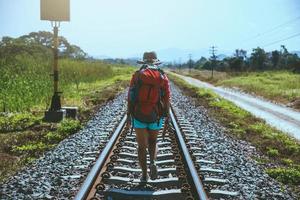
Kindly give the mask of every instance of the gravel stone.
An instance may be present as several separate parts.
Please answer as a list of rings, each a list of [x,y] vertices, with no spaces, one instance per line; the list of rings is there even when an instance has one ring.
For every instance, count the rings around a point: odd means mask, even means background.
[[[202,159],[214,161],[218,163],[217,168],[224,170],[223,175],[218,174],[218,176],[229,180],[228,184],[222,186],[218,186],[218,189],[233,191],[238,191],[240,195],[235,199],[261,199],[286,200],[299,199],[288,188],[267,175],[264,171],[263,167],[257,164],[253,157],[262,157],[255,147],[247,142],[235,139],[226,133],[226,128],[210,117],[207,109],[196,103],[195,99],[185,96],[182,93],[175,85],[171,84],[172,104],[174,108],[176,115],[180,115],[190,121],[199,136],[203,139],[201,142],[201,148],[203,148],[204,157]]]
[[[80,187],[94,162],[92,158],[97,156],[109,138],[110,133],[114,130],[126,109],[126,91],[100,108],[93,118],[88,122],[84,129],[64,140],[56,147],[52,150],[48,151],[45,155],[10,178],[0,186],[0,199],[72,199]],[[258,151],[250,144],[244,141],[237,140],[227,134],[225,128],[215,120],[210,117],[208,112],[203,106],[199,105],[191,98],[183,95],[182,93],[175,85],[171,84],[172,96],[172,102],[176,114],[181,116],[190,121],[200,138],[200,147],[204,155],[201,159],[217,162],[210,166],[225,171],[217,175],[218,178],[223,178],[230,181],[226,184],[218,187],[217,189],[240,192],[236,199],[261,199],[288,200],[297,198],[286,186],[282,185],[275,180],[271,178],[264,172],[264,168],[258,164],[252,157],[261,157]]]
[[[87,124],[82,130],[59,143],[55,148],[45,153],[42,157],[38,159],[32,164],[23,169],[15,175],[11,177],[4,183],[0,185],[0,199],[57,199],[72,199],[80,187],[89,171],[93,165],[97,156],[109,138],[105,136],[111,133],[119,123],[126,109],[126,92],[123,92],[113,100],[102,106],[92,119]],[[80,168],[76,166],[84,166]],[[87,154],[88,152],[92,154]]]

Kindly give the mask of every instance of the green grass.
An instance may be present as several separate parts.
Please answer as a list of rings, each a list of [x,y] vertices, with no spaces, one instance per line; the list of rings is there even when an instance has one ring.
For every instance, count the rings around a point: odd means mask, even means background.
[[[0,68],[1,72],[0,81],[0,111],[13,112],[19,112],[43,109],[48,107],[53,92],[52,81],[52,77],[50,77],[52,67],[50,60],[43,60],[36,56],[24,55],[18,55],[15,60],[11,61],[0,58]],[[119,75],[129,74],[133,71],[131,67],[124,65],[114,65],[98,61],[75,60],[67,59],[63,59],[59,61],[60,79],[59,90],[63,92],[63,97],[67,98],[76,95],[81,95],[79,93],[90,88],[88,85],[93,84],[95,88],[98,84],[94,82],[104,81]]]
[[[295,139],[271,127],[261,120],[253,116],[248,112],[236,106],[232,103],[220,97],[211,90],[194,87],[175,75],[168,74],[172,81],[178,86],[188,95],[195,98],[198,103],[206,107],[209,111],[210,115],[220,121],[223,125],[227,127],[228,133],[239,139],[245,140],[251,143],[265,155],[269,158],[268,162],[273,162],[283,166],[282,168],[266,170],[273,177],[284,183],[294,184],[294,185],[299,183],[299,178],[300,168],[298,167],[300,163],[300,143]],[[264,159],[262,163],[267,163]],[[287,178],[291,178],[290,182]]]
[[[283,183],[288,184],[290,184],[298,186],[300,185],[300,166],[296,167],[280,168],[271,169],[267,169],[266,172],[272,177]]]
[[[214,74],[212,78],[212,74],[210,70],[201,70],[191,69],[191,73],[190,74],[188,69],[183,69],[175,72],[184,75],[193,77],[200,80],[214,84],[218,82],[218,81],[225,80],[231,77],[231,75],[225,72],[214,71]]]
[[[56,146],[59,142],[73,134],[79,130],[102,103],[114,98],[116,94],[125,89],[128,85],[132,74],[135,70],[132,66],[117,64],[111,64],[100,61],[68,58],[60,59],[58,64],[59,70],[59,91],[63,92],[61,98],[63,106],[79,106],[78,121],[67,119],[57,124],[43,122],[44,111],[48,109],[53,92],[52,74],[53,56],[51,49],[39,44],[22,41],[18,39],[8,44],[1,43],[0,66],[0,158],[0,181],[17,171],[21,167],[37,158],[46,151]]]
[[[61,141],[78,131],[102,103],[114,98],[116,94],[125,89],[128,85],[135,68],[125,65],[114,65],[98,61],[63,59],[59,60],[60,78],[59,87],[62,92],[62,105],[79,106],[79,120],[71,120],[67,119],[57,124],[47,123],[42,121],[44,111],[48,109],[52,94],[52,77],[49,76],[52,67],[50,60],[39,55],[22,54],[18,54],[13,58],[0,58],[0,68],[1,72],[0,81],[0,157],[0,181],[6,178],[17,171],[22,167],[38,158],[46,151],[54,147]]]
[[[23,130],[28,128],[34,125],[39,124],[41,119],[40,118],[35,116],[31,113],[11,113],[9,114],[4,114],[0,115],[0,133],[11,132]]]
[[[0,129],[6,131],[1,133],[0,134],[0,181],[5,179],[10,175],[16,172],[23,166],[33,161],[46,151],[56,146],[61,141],[79,130],[100,105],[108,100],[113,99],[115,95],[124,90],[128,86],[130,77],[126,72],[125,74],[112,77],[112,78],[96,81],[90,84],[83,83],[78,91],[73,91],[69,93],[69,96],[64,96],[64,101],[67,103],[72,103],[69,105],[79,106],[79,120],[73,120],[67,119],[57,124],[48,123],[42,122],[42,112],[38,112],[32,113],[23,111],[23,113],[10,113],[8,118],[4,116],[0,116]],[[132,68],[128,71],[131,72]]]
[[[14,155],[21,156],[26,158],[31,157],[35,158],[37,157],[43,152],[50,149],[63,139],[75,133],[82,128],[81,122],[77,120],[67,119],[62,120],[57,126],[56,130],[54,131],[47,132],[46,130],[32,140],[24,141],[24,144],[14,145],[12,145],[12,147],[11,151]]]
[[[300,98],[300,74],[296,74],[291,72],[285,71],[268,71],[266,72],[256,72],[244,74],[224,80],[218,82],[217,85],[221,85],[229,87],[237,87],[247,92],[253,93],[266,98],[284,103],[289,103],[287,102],[293,101]]]
[[[231,87],[238,88],[245,92],[254,94],[276,102],[286,104],[300,100],[300,74],[295,73],[288,71],[275,71],[253,72],[225,73],[227,72],[215,72],[213,78],[211,78],[211,72],[206,70],[192,70],[190,74],[187,70],[182,70],[179,72],[175,72],[177,73],[189,76],[219,86]],[[300,109],[300,104],[293,104],[292,107]]]

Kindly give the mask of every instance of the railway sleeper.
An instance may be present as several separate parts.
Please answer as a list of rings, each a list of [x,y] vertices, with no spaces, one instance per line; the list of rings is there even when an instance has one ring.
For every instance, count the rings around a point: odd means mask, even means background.
[[[157,161],[167,160],[169,159],[173,159],[174,155],[171,153],[166,153],[164,154],[158,154],[157,157]],[[138,155],[136,154],[129,153],[123,152],[121,152],[117,155],[121,158],[128,158],[137,159]],[[147,155],[147,158],[149,158],[149,155]]]
[[[198,136],[194,136],[190,137],[192,136],[190,136],[184,137],[188,140],[190,140],[202,142],[204,140],[202,139]]]
[[[229,182],[227,179],[221,179],[217,178],[205,177],[203,181],[205,184],[217,185],[221,185],[225,184]]]
[[[124,149],[135,151],[137,150],[137,147],[125,146],[123,146],[120,148],[121,150]],[[173,149],[169,146],[165,147],[162,147],[158,148],[158,151],[172,150]]]
[[[237,197],[239,194],[239,192],[228,191],[224,190],[212,189],[214,190],[210,190],[209,193],[210,197],[215,198],[230,198]]]
[[[116,166],[112,169],[115,171],[124,172],[129,172],[127,173],[134,172],[140,172],[141,174],[142,170],[140,169],[131,168],[127,167],[122,167]],[[159,175],[167,175],[171,173],[176,173],[176,168],[158,168],[157,170]],[[148,171],[149,173],[149,168]]]
[[[126,200],[139,199],[150,199],[165,200],[184,199],[186,196],[186,194],[182,193],[180,189],[173,189],[156,191],[138,190],[133,190],[133,191],[118,189],[112,188],[104,192],[104,198],[107,199],[117,200],[118,199]]]
[[[157,166],[164,165],[174,165],[175,163],[176,162],[172,159],[168,159],[170,160],[165,160],[157,161],[155,162]],[[122,163],[127,164],[131,164],[138,163],[138,161],[136,160],[120,159],[119,159],[116,161]],[[147,161],[147,164],[150,164],[150,161]]]
[[[152,180],[150,178],[147,182],[147,184],[157,187],[164,188],[172,186],[180,187],[181,183],[177,177],[174,177],[170,178],[164,178]],[[130,183],[135,184],[141,184],[141,183],[140,179],[134,179],[122,177],[116,176],[111,176],[111,177],[104,179],[103,178],[103,183],[112,185],[113,184],[126,184]]]
[[[218,169],[207,167],[201,167],[200,170],[200,172],[204,172],[215,173],[223,173],[224,171],[220,169]]]
[[[198,159],[194,162],[201,164],[215,164],[215,162],[213,161],[201,159]]]
[[[164,141],[162,141],[160,142],[161,141],[157,142],[157,145],[160,146],[167,145],[171,145],[171,142],[169,141],[162,142]],[[137,142],[129,141],[124,141],[124,143],[128,145],[129,144],[136,146],[139,144]]]
[[[202,153],[193,153],[193,156],[200,157],[204,157],[206,155]]]

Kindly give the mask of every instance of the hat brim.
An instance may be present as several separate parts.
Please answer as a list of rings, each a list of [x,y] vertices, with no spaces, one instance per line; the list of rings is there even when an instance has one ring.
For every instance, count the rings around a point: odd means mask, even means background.
[[[158,60],[153,60],[153,62],[149,62],[142,60],[137,61],[138,64],[150,64],[150,63],[154,65],[158,65],[162,64],[162,62]]]

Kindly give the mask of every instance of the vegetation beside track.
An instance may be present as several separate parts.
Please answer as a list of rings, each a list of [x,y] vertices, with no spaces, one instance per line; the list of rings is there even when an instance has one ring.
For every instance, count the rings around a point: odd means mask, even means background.
[[[234,88],[237,88],[247,93],[255,94],[255,95],[263,97],[267,99],[287,105],[289,105],[294,108],[300,109],[300,74],[289,71],[275,71],[253,72],[241,72],[237,73],[215,72],[214,74],[214,78],[211,78],[211,72],[206,70],[194,70],[189,74],[187,70],[183,70],[178,73],[190,76],[203,81],[211,83],[218,86],[222,86]]]
[[[112,64],[100,61],[84,58],[85,54],[80,48],[74,45],[70,45],[65,38],[61,38],[62,46],[65,50],[60,52],[59,68],[60,72],[60,80],[59,85],[62,92],[62,104],[65,106],[79,106],[79,120],[75,120],[67,119],[59,123],[47,123],[42,121],[45,109],[48,109],[53,91],[52,80],[50,76],[52,69],[52,60],[51,45],[52,37],[51,33],[43,32],[38,32],[17,38],[3,37],[0,43],[0,142],[0,182],[28,163],[39,157],[46,151],[54,147],[61,141],[70,135],[78,131],[101,104],[114,98],[116,94],[125,89],[129,83],[131,75],[135,68],[124,64]]]
[[[229,134],[235,137],[235,138],[245,140],[249,142],[253,145],[266,156],[266,159],[257,158],[257,161],[266,167],[266,172],[272,177],[282,182],[290,185],[300,192],[298,187],[300,182],[300,143],[295,139],[281,132],[274,129],[261,120],[253,116],[248,112],[236,106],[232,103],[220,97],[210,90],[201,88],[194,87],[178,77],[170,74],[169,76],[174,83],[184,91],[184,93],[196,99],[196,102],[206,107],[211,112],[209,112],[213,117],[221,122],[227,129]]]
[[[128,86],[130,75],[120,75],[100,81],[95,81],[94,83],[83,85],[78,93],[72,95],[73,92],[63,98],[65,102],[72,102],[72,106],[79,106],[79,120],[66,119],[59,123],[47,123],[42,121],[43,113],[44,110],[36,110],[32,112],[27,111],[18,113],[3,113],[0,117],[0,169],[0,181],[2,181],[25,165],[31,162],[42,155],[46,151],[56,146],[61,141],[79,130],[102,103],[112,99],[120,92],[124,90]]]

